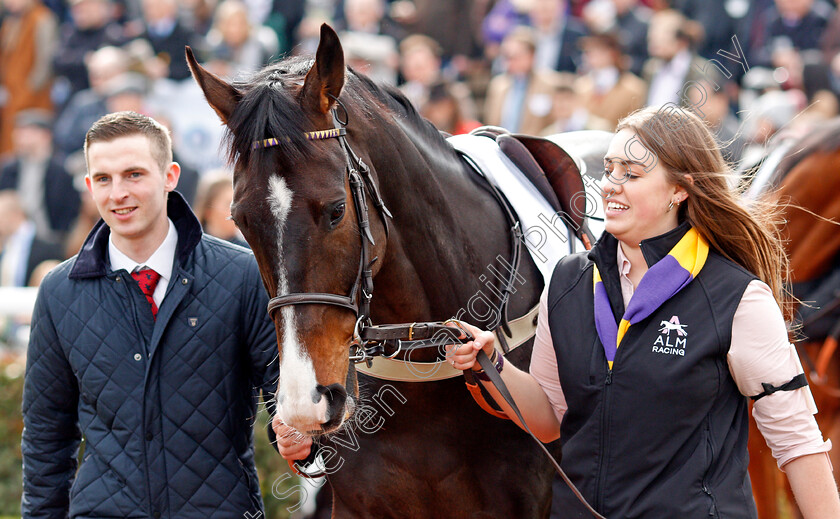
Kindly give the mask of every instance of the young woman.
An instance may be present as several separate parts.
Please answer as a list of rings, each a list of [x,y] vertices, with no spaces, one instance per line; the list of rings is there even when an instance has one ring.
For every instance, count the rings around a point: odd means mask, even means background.
[[[591,504],[606,517],[756,517],[747,470],[748,396],[754,400],[754,417],[780,466],[786,473],[805,518],[840,517],[840,502],[827,454],[831,442],[824,442],[813,416],[816,410],[793,346],[789,343],[780,303],[786,262],[769,207],[742,208],[726,179],[728,169],[710,132],[697,116],[681,111],[644,109],[621,120],[605,158],[604,201],[607,231],[591,251],[560,260],[541,300],[539,323],[529,374],[505,363],[501,372],[532,431],[544,442],[561,438],[563,468]],[[474,358],[480,349],[493,357],[493,334],[468,326],[476,340],[450,350],[450,361],[456,368],[481,370]],[[569,490],[554,498],[566,517],[587,516]]]

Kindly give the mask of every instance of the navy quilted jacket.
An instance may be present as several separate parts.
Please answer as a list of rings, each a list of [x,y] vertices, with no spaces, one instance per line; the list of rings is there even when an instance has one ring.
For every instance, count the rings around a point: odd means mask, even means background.
[[[253,457],[253,427],[258,391],[274,392],[278,372],[274,328],[266,314],[267,299],[251,252],[203,234],[198,222],[179,194],[171,193],[167,211],[179,234],[172,276],[155,322],[140,289],[126,270],[109,272],[107,257],[108,227],[101,221],[94,227],[79,254],[52,271],[42,283],[34,311],[23,400],[24,517],[98,517],[237,518],[261,516],[262,504]],[[76,474],[76,455],[82,433],[85,439],[84,460]]]

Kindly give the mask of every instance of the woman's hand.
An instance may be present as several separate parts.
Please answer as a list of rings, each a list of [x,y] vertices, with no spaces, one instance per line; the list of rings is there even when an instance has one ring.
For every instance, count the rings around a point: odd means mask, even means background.
[[[473,369],[474,365],[476,371],[481,370],[480,366],[476,362],[476,357],[479,351],[483,350],[488,357],[492,357],[495,341],[495,339],[492,332],[482,330],[467,323],[459,322],[458,325],[452,323],[451,326],[459,326],[471,334],[474,338],[473,340],[461,345],[447,345],[446,348],[447,355],[446,356],[448,362],[457,369],[462,370]]]
[[[295,429],[282,422],[279,417],[275,414],[272,420],[272,428],[276,436],[278,449],[281,456],[288,461],[293,461],[306,459],[310,452],[312,444],[312,438],[302,434]]]

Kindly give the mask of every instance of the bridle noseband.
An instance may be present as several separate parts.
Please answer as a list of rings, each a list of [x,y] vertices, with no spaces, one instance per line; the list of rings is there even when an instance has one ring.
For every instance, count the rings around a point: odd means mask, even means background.
[[[322,140],[334,138],[338,139],[345,155],[347,175],[361,238],[361,251],[357,276],[348,296],[325,293],[294,293],[276,296],[270,299],[267,308],[269,316],[273,321],[276,311],[285,306],[303,304],[323,304],[337,306],[351,310],[356,315],[356,324],[354,328],[354,339],[358,342],[363,327],[370,324],[370,304],[373,294],[372,266],[378,258],[370,258],[370,246],[376,244],[371,231],[365,191],[371,196],[374,205],[383,223],[387,236],[389,232],[388,221],[392,216],[384,203],[372,176],[370,168],[352,149],[346,139],[346,126],[348,122],[348,112],[339,100],[335,99],[338,105],[332,111],[335,127],[331,129],[305,132],[306,140]],[[252,149],[268,148],[279,144],[278,138],[270,138],[252,143]],[[340,119],[337,112],[339,106],[344,113],[344,120]]]

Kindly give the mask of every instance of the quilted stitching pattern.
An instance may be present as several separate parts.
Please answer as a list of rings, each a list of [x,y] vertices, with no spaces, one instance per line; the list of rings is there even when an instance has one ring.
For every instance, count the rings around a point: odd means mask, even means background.
[[[242,249],[206,236],[175,270],[155,322],[144,296],[125,271],[84,279],[68,279],[74,260],[67,261],[46,278],[38,297],[28,359],[23,409],[26,428],[23,437],[25,494],[22,509],[25,517],[64,516],[70,494],[69,516],[149,517],[158,511],[163,517],[241,517],[246,511],[254,514],[262,506],[253,466],[252,431],[258,389],[273,393],[277,376],[275,332],[265,312],[267,301],[252,254]],[[69,489],[75,467],[74,456],[82,430],[86,439],[85,459]]]

